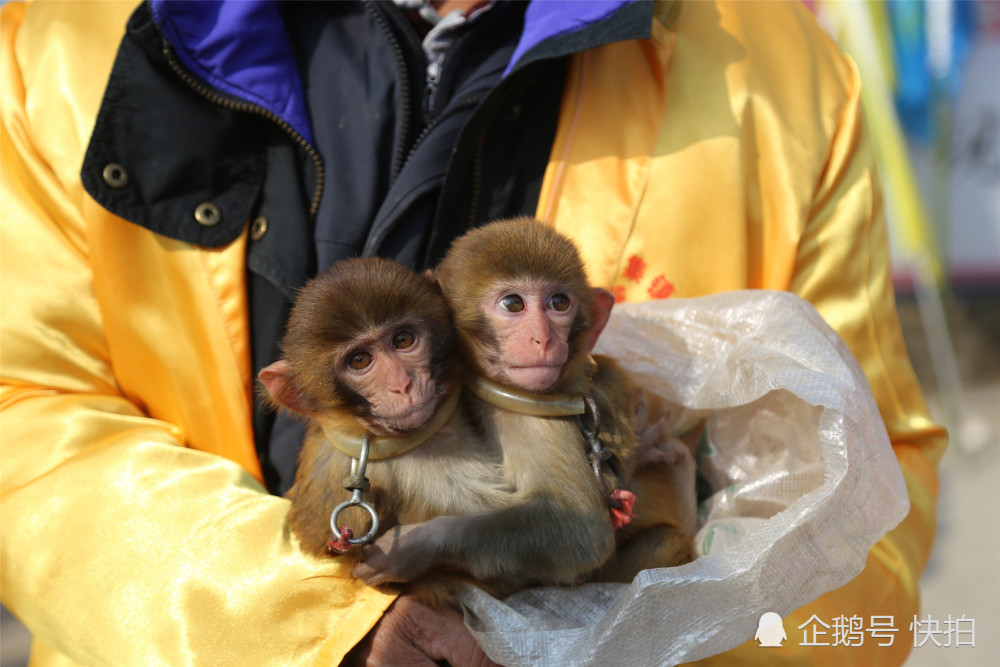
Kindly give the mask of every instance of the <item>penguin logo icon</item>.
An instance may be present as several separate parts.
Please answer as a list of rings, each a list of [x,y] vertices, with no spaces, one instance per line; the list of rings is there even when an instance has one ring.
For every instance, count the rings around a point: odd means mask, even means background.
[[[787,636],[783,625],[782,618],[776,612],[766,612],[760,617],[757,630],[753,638],[759,641],[759,645],[763,647],[780,647],[782,641],[786,640]]]

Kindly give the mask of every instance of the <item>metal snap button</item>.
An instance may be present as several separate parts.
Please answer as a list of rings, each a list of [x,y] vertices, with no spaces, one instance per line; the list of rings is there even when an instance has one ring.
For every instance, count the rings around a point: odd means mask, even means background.
[[[209,202],[205,202],[200,204],[196,207],[194,217],[199,224],[209,227],[218,224],[222,219],[222,214],[219,208],[213,203]]]
[[[258,216],[252,223],[250,233],[251,238],[254,242],[260,240],[266,233],[268,229],[268,222],[267,218],[263,216]]]
[[[128,183],[129,179],[127,172],[121,164],[115,163],[109,163],[103,170],[102,175],[105,182],[111,187],[118,189],[125,187]]]

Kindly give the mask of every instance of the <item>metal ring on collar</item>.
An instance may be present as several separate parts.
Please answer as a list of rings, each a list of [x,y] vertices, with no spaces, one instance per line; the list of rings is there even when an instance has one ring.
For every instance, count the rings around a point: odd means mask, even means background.
[[[372,520],[372,526],[368,533],[359,539],[349,539],[351,546],[357,546],[365,544],[372,540],[379,530],[379,516],[373,507],[362,500],[362,492],[360,488],[352,488],[352,498],[336,506],[333,511],[330,518],[330,526],[333,534],[338,541],[342,538],[341,533],[338,527],[337,519],[340,513],[349,507],[359,506],[368,512]],[[372,438],[370,434],[365,434],[362,440],[360,455],[351,462],[351,475],[365,481],[365,474],[369,456]]]
[[[371,528],[367,534],[360,538],[348,540],[352,546],[359,546],[367,543],[372,540],[377,533],[379,528],[379,518],[377,513],[373,507],[360,499],[360,491],[355,491],[351,499],[336,506],[331,514],[330,525],[333,534],[338,540],[341,539],[341,533],[337,525],[337,519],[341,512],[347,508],[357,506],[362,508],[368,512],[372,520],[372,524]]]

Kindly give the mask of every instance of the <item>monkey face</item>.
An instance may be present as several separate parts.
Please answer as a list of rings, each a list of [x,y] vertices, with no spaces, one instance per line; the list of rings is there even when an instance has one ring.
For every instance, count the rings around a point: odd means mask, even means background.
[[[579,307],[579,300],[576,294],[568,285],[543,278],[526,277],[516,281],[500,281],[490,289],[480,303],[480,309],[491,330],[491,339],[497,342],[496,353],[489,355],[483,369],[488,378],[506,385],[534,392],[549,390],[559,380],[570,354],[570,336]]]
[[[373,431],[388,434],[405,433],[421,427],[432,417],[444,393],[432,373],[432,344],[430,331],[419,322],[405,322],[379,328],[366,336],[358,337],[337,362],[340,379],[349,391],[363,399],[367,407],[364,420]]]
[[[580,256],[572,240],[530,217],[498,221],[473,229],[455,240],[436,271],[437,280],[454,314],[454,322],[462,344],[465,361],[486,378],[507,386],[533,392],[556,392],[569,390],[585,378],[579,374],[591,346],[593,297]]]
[[[427,424],[447,392],[455,370],[455,337],[447,305],[438,288],[426,278],[395,262],[378,258],[354,258],[334,263],[302,289],[292,312],[283,345],[285,357],[261,371],[261,380],[273,402],[307,417],[340,418],[358,422],[375,435],[394,435],[406,433]]]

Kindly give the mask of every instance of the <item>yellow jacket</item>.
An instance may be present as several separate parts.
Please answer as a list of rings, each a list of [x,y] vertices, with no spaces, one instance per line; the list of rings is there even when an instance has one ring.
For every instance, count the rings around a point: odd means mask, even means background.
[[[249,352],[244,237],[212,250],[166,239],[106,212],[84,192],[78,172],[131,3],[6,4],[2,14],[2,282],[2,600],[35,633],[34,664],[334,664],[371,628],[393,597],[355,582],[337,559],[315,559],[299,551],[285,524],[287,501],[263,490],[251,432],[252,371]],[[794,645],[762,651],[749,642],[716,661],[899,664],[909,650],[908,622],[919,607],[917,585],[935,533],[936,465],[945,447],[945,433],[930,421],[903,346],[891,290],[886,233],[868,140],[862,127],[857,72],[796,4],[690,2],[676,15],[664,4],[650,40],[616,43],[572,57],[557,135],[537,214],[579,241],[593,279],[626,300],[688,296],[745,288],[788,289],[812,301],[855,353],[867,373],[911,492],[911,515],[872,549],[866,569],[856,580],[795,612],[784,624],[790,630],[810,617],[892,615],[899,630],[892,647],[811,648]],[[621,87],[623,71],[635,84]]]

